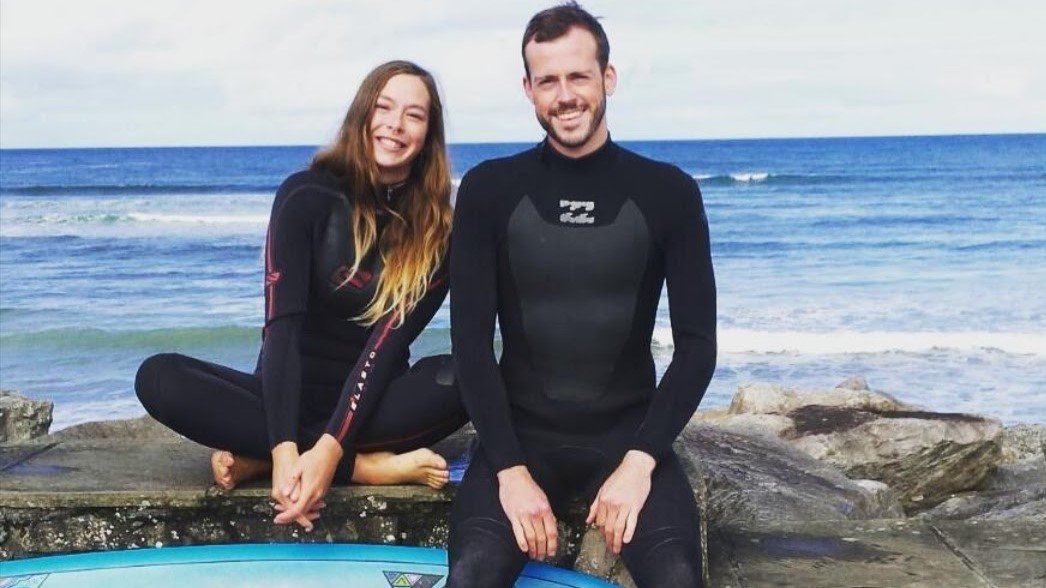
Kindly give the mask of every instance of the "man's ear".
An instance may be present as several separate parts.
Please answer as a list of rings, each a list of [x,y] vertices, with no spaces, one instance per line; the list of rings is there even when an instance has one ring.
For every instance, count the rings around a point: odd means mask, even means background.
[[[528,100],[533,104],[534,104],[533,90],[530,82],[529,75],[524,75],[522,82],[523,88]]]
[[[606,95],[611,95],[613,94],[617,84],[617,76],[616,69],[612,64],[608,64],[606,69],[603,74],[604,80],[604,86]]]

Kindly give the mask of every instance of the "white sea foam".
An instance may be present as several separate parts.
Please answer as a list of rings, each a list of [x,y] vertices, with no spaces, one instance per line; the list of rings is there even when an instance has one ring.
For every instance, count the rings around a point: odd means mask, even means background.
[[[134,221],[145,222],[178,223],[217,224],[266,224],[269,219],[269,214],[234,214],[230,215],[170,214],[142,213],[130,213],[126,216]]]
[[[1046,356],[1046,335],[1035,333],[965,331],[948,332],[856,331],[805,332],[799,331],[762,331],[747,329],[721,329],[718,333],[718,348],[722,353],[792,353],[822,355],[898,352],[924,352],[936,349],[957,349],[961,350],[996,349],[1007,353]],[[671,328],[660,326],[655,329],[654,345],[669,348],[673,346]]]
[[[767,172],[739,172],[729,174],[733,180],[743,182],[758,182],[765,181],[771,175]]]

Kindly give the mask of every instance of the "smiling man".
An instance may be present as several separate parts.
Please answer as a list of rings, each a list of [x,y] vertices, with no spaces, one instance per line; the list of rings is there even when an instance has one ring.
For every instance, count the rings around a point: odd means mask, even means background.
[[[672,444],[699,404],[715,366],[715,291],[706,221],[697,182],[674,166],[646,159],[612,143],[606,126],[606,99],[618,84],[605,33],[597,20],[573,2],[537,13],[523,36],[524,89],[547,136],[540,145],[512,157],[484,162],[465,175],[458,194],[452,251],[452,335],[461,392],[481,443],[458,491],[451,516],[449,588],[511,586],[529,558],[541,559],[557,551],[556,513],[578,496],[590,503],[588,521],[602,529],[609,549],[620,553],[639,587],[700,586],[699,513]],[[650,346],[658,303],[666,278],[675,348],[671,364],[658,385]],[[500,322],[503,350],[499,366],[492,347],[496,316]]]

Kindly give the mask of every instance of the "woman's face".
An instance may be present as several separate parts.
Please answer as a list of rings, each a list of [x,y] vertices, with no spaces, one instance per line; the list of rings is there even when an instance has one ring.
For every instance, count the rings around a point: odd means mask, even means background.
[[[422,150],[428,129],[430,98],[426,86],[419,77],[407,74],[399,74],[389,79],[381,91],[376,101],[370,123],[370,132],[374,157],[379,173],[379,181],[386,184],[400,182],[408,177],[412,163]]]

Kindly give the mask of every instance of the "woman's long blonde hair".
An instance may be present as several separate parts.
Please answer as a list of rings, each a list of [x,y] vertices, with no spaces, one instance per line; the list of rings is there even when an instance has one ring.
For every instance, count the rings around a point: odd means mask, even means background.
[[[356,320],[368,327],[390,312],[397,312],[396,327],[424,295],[448,248],[452,215],[450,200],[451,185],[448,159],[446,152],[443,110],[434,79],[429,72],[409,61],[391,61],[377,67],[366,76],[350,106],[334,142],[314,155],[312,168],[322,167],[340,176],[354,202],[351,223],[356,258],[342,286],[355,276],[364,257],[376,244],[383,267],[374,297]],[[378,170],[373,153],[370,124],[379,94],[390,78],[402,74],[416,76],[425,84],[430,98],[427,134],[422,148],[412,164],[409,177],[391,212],[389,221],[379,239],[377,235],[376,210],[383,195],[379,194]]]

